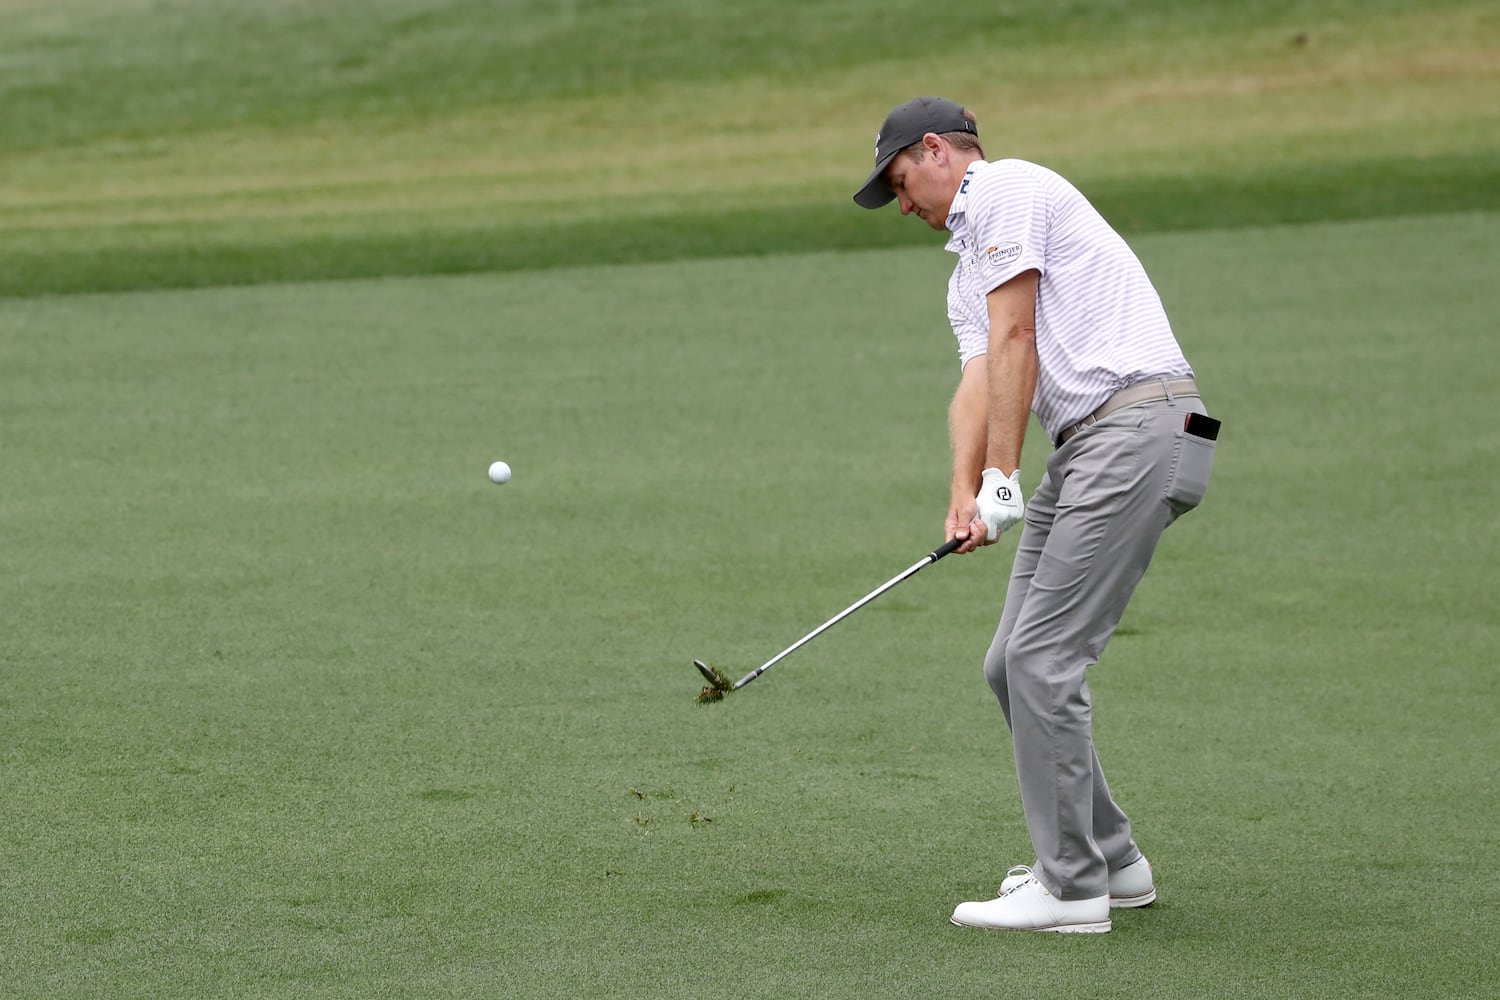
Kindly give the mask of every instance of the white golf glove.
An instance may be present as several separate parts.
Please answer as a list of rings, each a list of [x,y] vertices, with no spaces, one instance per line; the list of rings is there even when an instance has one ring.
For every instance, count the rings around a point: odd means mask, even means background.
[[[988,529],[986,542],[994,542],[1000,533],[1020,522],[1024,516],[1024,502],[1022,494],[1019,468],[1008,477],[997,468],[989,468],[982,471],[982,484],[976,499],[979,519],[985,523]]]

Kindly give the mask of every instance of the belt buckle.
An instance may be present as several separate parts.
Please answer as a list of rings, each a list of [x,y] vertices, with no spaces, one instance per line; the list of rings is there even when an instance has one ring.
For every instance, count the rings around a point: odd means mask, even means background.
[[[1084,429],[1096,422],[1095,416],[1091,414],[1082,420],[1064,428],[1059,433],[1055,445],[1060,448]]]

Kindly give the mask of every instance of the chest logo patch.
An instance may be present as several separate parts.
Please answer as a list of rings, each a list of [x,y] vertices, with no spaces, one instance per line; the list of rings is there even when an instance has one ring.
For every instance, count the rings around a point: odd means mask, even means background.
[[[1020,257],[1023,248],[1018,243],[1006,243],[990,246],[986,249],[985,254],[988,265],[992,268],[1001,268],[1013,262]]]

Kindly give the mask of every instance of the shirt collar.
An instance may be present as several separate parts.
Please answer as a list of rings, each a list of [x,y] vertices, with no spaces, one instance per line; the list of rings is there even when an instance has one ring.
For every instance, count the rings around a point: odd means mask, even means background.
[[[975,161],[968,169],[950,206],[946,224],[950,234],[950,239],[945,249],[951,252],[961,252],[963,244],[967,237],[967,227],[964,221],[969,193],[969,187],[974,174],[983,161]]]

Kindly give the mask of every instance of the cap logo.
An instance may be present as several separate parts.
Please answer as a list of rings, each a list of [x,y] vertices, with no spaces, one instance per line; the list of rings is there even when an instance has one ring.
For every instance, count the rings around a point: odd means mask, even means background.
[[[875,138],[875,155],[877,159],[879,158],[881,135],[878,131]]]

